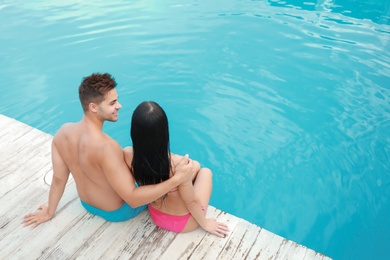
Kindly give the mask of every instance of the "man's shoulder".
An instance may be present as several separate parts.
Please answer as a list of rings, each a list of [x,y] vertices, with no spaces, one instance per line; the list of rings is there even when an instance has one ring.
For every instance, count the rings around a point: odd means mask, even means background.
[[[123,153],[123,151],[121,147],[118,142],[111,137],[107,135],[104,135],[103,139],[102,137],[101,140],[100,145],[104,153],[109,152],[107,153],[115,152],[119,152]]]
[[[77,126],[78,123],[68,122],[69,123],[64,123],[59,129],[57,132],[57,133],[61,133],[68,132],[74,130]]]
[[[102,143],[105,145],[117,147],[120,147],[119,143],[117,141],[107,134],[103,132],[101,132],[102,134],[101,140],[102,138]]]
[[[125,158],[122,147],[115,140],[110,137],[108,137],[101,140],[101,142],[95,147],[96,149],[95,150],[96,156],[100,165],[114,165],[118,163],[118,161],[123,161],[126,159]]]
[[[76,124],[77,123],[65,123],[60,127],[54,136],[54,138],[55,140],[62,139],[69,134],[73,132],[73,133],[75,132]]]

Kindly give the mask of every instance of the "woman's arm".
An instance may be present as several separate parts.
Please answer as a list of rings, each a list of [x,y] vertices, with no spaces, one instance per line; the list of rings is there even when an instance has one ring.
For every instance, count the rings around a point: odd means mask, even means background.
[[[185,203],[187,208],[191,214],[201,227],[207,231],[217,236],[221,237],[225,237],[228,233],[229,230],[226,224],[218,222],[214,219],[208,219],[205,217],[206,213],[204,208],[195,191],[192,181],[188,181],[179,185],[179,193],[181,197]],[[194,161],[193,162],[195,166],[196,164],[197,172],[200,170],[200,166],[198,162]]]
[[[195,194],[194,189],[191,182],[187,182],[179,185],[179,191],[181,198],[182,198],[191,214],[203,229],[204,229],[208,232],[213,234],[219,237],[226,237],[229,231],[228,227],[226,224],[216,221],[216,219],[209,219],[205,217],[205,213],[207,213],[202,210],[202,206],[200,201]]]

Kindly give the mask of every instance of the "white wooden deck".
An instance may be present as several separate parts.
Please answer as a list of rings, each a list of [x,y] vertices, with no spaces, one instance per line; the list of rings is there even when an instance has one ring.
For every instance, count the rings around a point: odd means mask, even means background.
[[[52,136],[15,120],[0,114],[0,251],[0,259],[331,259],[323,255],[289,240],[283,238],[246,221],[212,207],[208,210],[207,214],[227,223],[232,231],[225,240],[209,234],[200,228],[193,232],[182,234],[177,234],[157,228],[151,221],[146,210],[135,218],[129,221],[118,223],[107,222],[100,218],[87,213],[81,205],[78,198],[73,180],[69,181],[63,197],[58,208],[56,216],[50,221],[32,230],[21,225],[22,219],[25,214],[33,211],[42,203],[47,203],[49,187],[44,180],[45,175],[51,175],[51,162],[50,149]]]

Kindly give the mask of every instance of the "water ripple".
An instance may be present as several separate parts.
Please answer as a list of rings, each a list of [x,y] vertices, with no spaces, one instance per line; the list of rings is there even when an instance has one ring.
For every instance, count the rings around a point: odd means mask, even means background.
[[[80,120],[81,111],[77,94],[77,87],[82,77],[96,71],[113,73],[118,83],[118,92],[123,106],[118,123],[105,125],[104,129],[124,146],[129,144],[129,121],[135,105],[144,100],[154,100],[164,106],[170,121],[172,151],[182,154],[187,153],[214,171],[215,183],[211,204],[335,258],[345,259],[354,258],[349,252],[374,255],[382,249],[372,250],[383,232],[377,226],[386,224],[390,191],[390,136],[390,105],[389,6],[382,1],[370,1],[365,9],[355,5],[356,1],[307,1],[301,4],[296,1],[225,1],[223,5],[210,1],[171,2],[135,1],[18,1],[2,1],[0,20],[2,38],[0,42],[1,112],[53,134],[63,122]],[[361,238],[364,232],[364,245],[353,238]]]

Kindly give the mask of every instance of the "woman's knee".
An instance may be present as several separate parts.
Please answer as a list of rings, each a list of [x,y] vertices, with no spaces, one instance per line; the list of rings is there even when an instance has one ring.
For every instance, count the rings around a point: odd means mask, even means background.
[[[206,180],[206,179],[210,181],[211,183],[212,181],[212,171],[208,168],[201,168],[201,169],[198,174],[199,177],[200,175],[202,179]]]
[[[201,168],[201,170],[200,170],[202,174],[206,174],[210,176],[211,178],[212,176],[212,171],[208,168],[204,167],[206,168]]]

